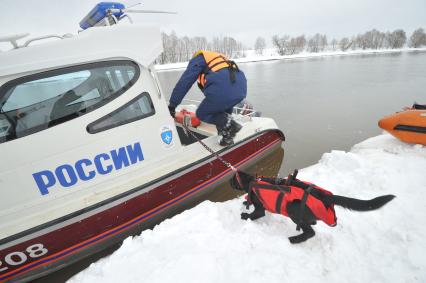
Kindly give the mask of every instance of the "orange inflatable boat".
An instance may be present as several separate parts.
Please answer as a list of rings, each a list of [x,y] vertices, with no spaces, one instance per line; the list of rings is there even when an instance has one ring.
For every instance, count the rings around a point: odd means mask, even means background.
[[[395,113],[395,114],[385,117],[379,121],[379,127],[387,131],[394,136],[402,141],[409,143],[414,143],[419,144],[426,145],[426,110],[421,110],[411,109],[404,111]]]

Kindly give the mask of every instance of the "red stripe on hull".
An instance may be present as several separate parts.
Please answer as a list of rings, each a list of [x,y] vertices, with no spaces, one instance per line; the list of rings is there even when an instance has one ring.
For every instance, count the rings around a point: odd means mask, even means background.
[[[49,252],[41,257],[33,259],[29,257],[23,266],[12,266],[3,264],[0,268],[9,268],[0,273],[0,282],[7,280],[20,279],[27,280],[36,278],[40,273],[46,273],[46,266],[53,269],[58,262],[82,250],[86,250],[108,239],[114,238],[118,241],[129,235],[131,230],[135,230],[136,225],[145,225],[137,228],[146,229],[162,220],[179,212],[177,206],[189,205],[194,196],[200,194],[217,183],[223,181],[223,177],[230,173],[230,169],[226,168],[219,160],[215,159],[179,177],[161,185],[150,191],[144,193],[142,189],[140,195],[77,222],[0,251],[0,260],[10,253],[17,252],[24,252],[29,247],[40,242]],[[242,166],[247,164],[276,145],[282,143],[283,137],[279,131],[268,131],[227,153],[224,158],[234,165]],[[20,261],[16,257],[14,261]]]

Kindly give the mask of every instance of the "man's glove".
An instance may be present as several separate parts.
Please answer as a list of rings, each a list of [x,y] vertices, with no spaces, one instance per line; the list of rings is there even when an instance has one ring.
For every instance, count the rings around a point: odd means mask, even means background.
[[[174,118],[175,118],[176,110],[175,111],[176,107],[174,106],[169,105],[168,107],[170,115]]]

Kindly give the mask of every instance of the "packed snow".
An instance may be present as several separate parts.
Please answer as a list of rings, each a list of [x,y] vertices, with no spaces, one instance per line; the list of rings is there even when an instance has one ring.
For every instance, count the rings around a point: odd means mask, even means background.
[[[271,48],[263,50],[262,54],[258,54],[253,50],[245,50],[245,57],[234,59],[235,62],[240,63],[244,63],[264,61],[281,60],[303,59],[308,58],[326,57],[335,56],[343,56],[360,55],[373,54],[396,53],[404,52],[421,51],[426,51],[426,48],[411,48],[389,49],[377,49],[355,50],[339,51],[341,50],[331,51],[327,51],[315,53],[303,52],[291,55],[279,55],[275,48]],[[155,67],[157,71],[163,71],[181,69],[186,68],[189,62],[180,62],[178,63],[171,63],[167,64],[157,65]]]
[[[324,154],[318,163],[299,172],[298,178],[315,183],[337,194],[365,199],[391,193],[398,197],[379,210],[367,212],[353,212],[336,206],[337,226],[333,228],[321,222],[314,226],[317,236],[305,242],[295,245],[290,244],[287,237],[298,234],[292,221],[288,218],[279,215],[267,213],[266,217],[253,221],[240,220],[240,213],[245,211],[242,197],[222,203],[203,202],[199,205],[157,225],[153,230],[144,231],[140,236],[126,239],[120,249],[108,257],[100,260],[72,278],[70,282],[245,282],[426,282],[426,223],[424,219],[426,212],[426,146],[404,144],[387,133],[369,139],[353,147],[350,152],[334,151]]]

